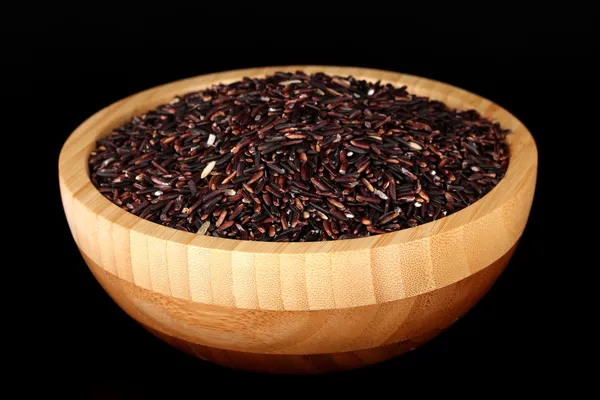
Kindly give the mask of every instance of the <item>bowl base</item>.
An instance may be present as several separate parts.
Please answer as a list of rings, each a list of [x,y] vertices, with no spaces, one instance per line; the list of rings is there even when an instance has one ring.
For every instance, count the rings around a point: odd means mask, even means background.
[[[441,332],[435,331],[418,339],[406,340],[388,345],[367,349],[355,351],[326,354],[296,355],[278,354],[262,354],[220,349],[189,342],[169,335],[141,324],[151,333],[173,347],[190,355],[212,363],[233,369],[274,374],[313,374],[337,372],[355,369],[379,363],[401,355],[412,350],[436,336]]]

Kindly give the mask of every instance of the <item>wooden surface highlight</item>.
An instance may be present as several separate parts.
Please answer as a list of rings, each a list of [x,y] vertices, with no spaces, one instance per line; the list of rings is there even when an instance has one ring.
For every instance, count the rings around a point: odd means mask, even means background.
[[[355,321],[388,321],[386,326],[403,326],[403,320],[416,318],[414,309],[434,326],[445,326],[438,313],[449,308],[444,302],[431,302],[431,294],[462,287],[462,282],[481,279],[487,268],[511,254],[525,227],[533,198],[537,171],[537,150],[532,137],[523,124],[501,107],[472,93],[438,82],[409,75],[369,69],[313,66],[290,66],[231,71],[186,79],[144,91],[117,102],[96,113],[76,129],[64,144],[59,161],[59,181],[64,210],[74,239],[96,277],[113,277],[107,291],[114,297],[133,296],[133,288],[156,296],[156,302],[138,304],[125,310],[143,324],[157,331],[187,341],[193,336],[191,343],[249,353],[288,351],[294,354],[324,353],[352,351],[360,343],[380,346],[381,332],[373,332],[373,324],[362,324]],[[486,196],[463,210],[433,222],[397,232],[351,240],[305,243],[265,243],[201,236],[168,228],[142,219],[118,207],[102,196],[89,179],[87,160],[96,140],[131,118],[187,92],[208,87],[214,83],[226,83],[248,76],[259,77],[279,70],[313,72],[320,71],[408,87],[409,92],[427,96],[461,109],[473,108],[512,131],[508,138],[511,157],[505,178]],[[278,347],[267,335],[279,335],[307,324],[321,327],[310,333],[315,346]],[[184,304],[183,311],[151,323],[134,309],[147,308],[146,312],[161,313],[166,304],[165,298]],[[237,312],[269,312],[269,325],[229,323]],[[203,329],[212,319],[197,316],[195,307],[218,307],[213,317],[230,321],[221,327]],[[236,337],[241,329],[261,341],[243,340],[235,348],[223,347],[219,340]],[[459,292],[450,297],[464,303],[452,307],[466,311],[473,303]],[[431,310],[398,305],[425,301]],[[321,321],[320,313],[335,313],[336,317]],[[186,327],[190,320],[198,322],[193,329]],[[415,328],[414,336],[425,334],[421,328]],[[334,333],[338,339],[333,345],[330,341]],[[174,332],[167,330],[178,326],[182,329]],[[342,317],[347,310],[353,317]],[[362,331],[360,341],[355,335]]]

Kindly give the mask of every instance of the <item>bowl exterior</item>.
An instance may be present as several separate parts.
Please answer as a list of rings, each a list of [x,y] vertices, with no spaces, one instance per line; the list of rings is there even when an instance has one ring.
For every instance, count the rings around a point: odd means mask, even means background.
[[[228,366],[273,372],[319,372],[352,368],[378,362],[412,349],[435,336],[471,308],[488,289],[506,266],[525,228],[533,198],[537,171],[537,152],[534,141],[525,127],[507,111],[483,98],[451,86],[417,77],[382,71],[353,68],[293,66],[276,68],[235,71],[194,78],[142,92],[112,105],[92,116],[73,133],[63,148],[59,162],[59,180],[65,214],[75,241],[91,271],[110,296],[133,318],[157,336],[190,354]],[[409,86],[414,92],[444,101],[451,106],[475,108],[513,131],[509,139],[511,158],[507,176],[485,197],[463,210],[434,222],[398,232],[366,238],[331,242],[283,244],[248,242],[200,236],[167,228],[139,218],[121,209],[103,197],[91,183],[87,171],[87,157],[97,139],[132,116],[171,99],[176,94],[247,76],[259,76],[279,70],[300,70],[346,75]]]
[[[84,255],[84,259],[97,280],[116,303],[133,318],[150,332],[179,350],[208,361],[232,368],[269,373],[310,374],[348,370],[379,363],[412,350],[437,336],[468,311],[489,289],[506,266],[515,249],[513,246],[504,256],[481,271],[451,285],[414,297],[381,304],[329,310],[295,311],[252,310],[209,305],[159,294],[137,286],[110,273]]]

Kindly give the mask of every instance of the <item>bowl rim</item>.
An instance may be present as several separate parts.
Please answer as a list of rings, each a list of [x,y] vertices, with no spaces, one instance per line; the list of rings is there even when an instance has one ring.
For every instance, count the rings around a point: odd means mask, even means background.
[[[508,111],[497,104],[476,94],[450,84],[414,75],[368,68],[315,65],[286,65],[232,70],[182,79],[160,85],[132,94],[97,111],[78,126],[69,136],[61,148],[58,165],[61,195],[64,205],[76,203],[111,223],[148,236],[184,245],[224,251],[263,253],[335,253],[377,248],[423,239],[454,229],[481,218],[499,208],[509,201],[524,183],[531,168],[537,168],[537,147],[531,134],[524,124]],[[352,75],[360,79],[374,80],[371,76],[375,75],[384,83],[391,83],[397,86],[405,84],[411,92],[445,102],[451,107],[466,109],[452,104],[465,102],[484,116],[500,121],[503,127],[512,130],[507,139],[510,153],[509,164],[504,178],[486,195],[474,203],[459,211],[434,221],[398,231],[361,238],[315,242],[259,242],[199,235],[164,226],[141,218],[122,209],[103,196],[92,183],[89,175],[87,160],[97,138],[102,137],[133,115],[139,114],[167,101],[175,95],[204,88],[218,82],[228,83],[245,76],[258,77],[277,71],[299,71],[310,73],[321,71],[329,74]]]

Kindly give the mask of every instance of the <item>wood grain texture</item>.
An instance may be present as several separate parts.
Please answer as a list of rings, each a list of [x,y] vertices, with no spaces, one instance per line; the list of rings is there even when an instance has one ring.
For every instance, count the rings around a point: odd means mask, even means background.
[[[421,296],[368,306],[310,311],[281,311],[242,309],[208,305],[163,295],[140,287],[117,277],[83,255],[95,277],[118,305],[153,334],[177,348],[200,358],[235,368],[277,373],[313,373],[351,369],[376,363],[411,350],[435,337],[468,311],[488,290],[504,269],[516,247],[486,268],[460,281]]]
[[[532,137],[524,125],[508,112],[490,101],[456,87],[414,76],[370,69],[314,66],[288,66],[241,70],[201,76],[164,85],[136,94],[111,105],[93,115],[73,132],[64,145],[59,158],[59,181],[64,210],[74,239],[96,277],[113,277],[102,284],[112,296],[140,303],[133,308],[124,306],[126,300],[116,301],[140,323],[173,338],[208,347],[251,354],[338,354],[383,346],[381,339],[391,329],[406,326],[404,320],[424,319],[430,330],[414,325],[412,333],[397,334],[397,342],[420,336],[446,325],[440,313],[446,309],[466,310],[474,304],[461,293],[461,282],[483,280],[481,273],[501,260],[506,264],[525,227],[533,198],[537,171],[537,150]],[[506,176],[490,193],[469,207],[442,219],[402,231],[365,238],[340,241],[307,243],[264,243],[200,236],[165,227],[139,218],[121,209],[102,196],[90,181],[86,160],[96,141],[130,118],[188,91],[198,90],[218,82],[228,83],[244,76],[260,77],[278,70],[314,72],[318,71],[407,86],[411,92],[446,102],[450,107],[471,108],[513,130],[508,138],[511,156]],[[165,308],[170,301],[180,305],[180,311],[170,314]],[[268,316],[263,319],[248,319],[235,317],[247,313]],[[444,301],[431,300],[447,290],[452,291]],[[134,290],[142,291],[151,301],[140,301]],[[296,341],[299,330],[305,337],[304,341]],[[146,307],[145,314],[134,312],[141,307]],[[376,330],[379,320],[387,328]],[[213,357],[214,361],[226,364],[222,358]],[[426,309],[414,305],[427,304]]]

